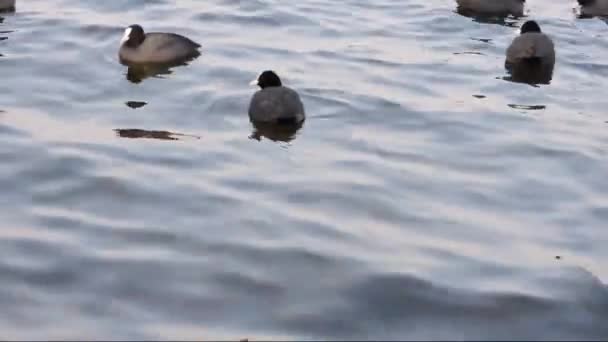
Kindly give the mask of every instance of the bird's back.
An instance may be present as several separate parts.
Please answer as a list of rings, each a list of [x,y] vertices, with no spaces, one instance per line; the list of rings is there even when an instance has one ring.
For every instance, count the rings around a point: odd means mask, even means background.
[[[456,0],[458,5],[461,10],[480,13],[481,14],[505,14],[503,15],[511,14],[515,16],[519,16],[523,15],[524,3],[519,0]]]
[[[580,0],[578,1],[581,6],[581,14],[589,16],[603,16],[608,15],[608,0],[582,1]]]
[[[304,120],[304,108],[298,93],[289,88],[281,86],[282,87],[270,87],[257,91],[252,98],[249,109],[249,115],[252,120],[263,122],[277,122],[286,121],[299,122]]]
[[[174,62],[192,57],[198,54],[199,44],[183,36],[171,33],[159,33],[154,32],[146,34],[144,41],[137,47],[133,48],[123,45],[120,50],[120,55],[121,59],[127,61],[135,63],[169,63]]]
[[[10,10],[14,9],[15,5],[15,0],[0,0],[0,10]]]
[[[507,50],[506,58],[506,62],[510,64],[519,62],[525,59],[531,59],[533,58],[541,60],[545,64],[553,64],[555,61],[555,51],[553,42],[546,34],[538,32],[527,32],[515,38]]]

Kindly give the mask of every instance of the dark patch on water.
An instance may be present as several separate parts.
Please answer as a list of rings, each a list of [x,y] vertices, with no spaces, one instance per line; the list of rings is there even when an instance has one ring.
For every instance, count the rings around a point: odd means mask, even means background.
[[[295,139],[299,130],[303,127],[304,121],[297,123],[272,123],[252,122],[253,127],[254,125],[254,130],[249,137],[255,140],[260,141],[262,137],[269,139],[276,142],[290,142]]]
[[[125,138],[130,138],[134,139],[143,138],[151,139],[168,140],[181,140],[177,137],[187,137],[196,139],[200,139],[200,137],[192,135],[177,133],[166,131],[147,130],[139,129],[114,129],[118,136]]]
[[[142,107],[148,104],[146,103],[148,102],[138,101],[127,101],[125,104],[129,107],[133,109],[137,109]]]
[[[480,55],[485,56],[485,54],[480,52],[472,51],[466,51],[464,52],[456,52],[452,54],[457,55]]]
[[[478,38],[472,37],[471,40],[479,41],[485,43],[490,43],[494,40],[487,38]]]
[[[546,109],[546,106],[544,105],[526,105],[512,104],[508,104],[508,106],[514,109],[525,110],[542,110]]]

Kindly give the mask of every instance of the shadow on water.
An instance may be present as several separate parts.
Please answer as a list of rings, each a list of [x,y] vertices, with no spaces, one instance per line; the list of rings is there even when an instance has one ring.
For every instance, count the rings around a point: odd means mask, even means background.
[[[275,142],[290,142],[294,140],[297,136],[298,131],[303,127],[304,121],[297,123],[287,123],[283,124],[271,123],[266,123],[251,121],[254,129],[249,138],[259,141],[264,137]]]
[[[177,133],[166,131],[145,130],[141,129],[114,129],[117,135],[118,136],[123,138],[140,139],[147,139],[170,140],[180,140],[184,137],[200,140],[199,136]]]
[[[169,75],[173,73],[172,68],[183,66],[186,66],[201,55],[198,51],[195,55],[192,55],[185,59],[171,63],[164,63],[160,64],[156,63],[136,64],[128,64],[122,61],[120,62],[124,65],[129,66],[126,75],[126,79],[133,83],[137,84],[148,78],[153,77],[162,78],[163,75]]]

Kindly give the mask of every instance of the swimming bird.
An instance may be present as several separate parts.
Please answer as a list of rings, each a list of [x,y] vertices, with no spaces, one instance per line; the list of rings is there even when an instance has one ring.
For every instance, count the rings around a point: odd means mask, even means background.
[[[0,11],[11,11],[15,9],[15,6],[16,0],[0,0]]]
[[[251,100],[249,108],[249,114],[251,121],[257,122],[290,124],[296,124],[304,121],[305,117],[304,106],[297,92],[287,87],[283,86],[279,76],[273,71],[268,70],[261,73],[257,79],[251,82],[251,85],[258,85],[261,89],[254,94]]]
[[[577,0],[581,7],[581,15],[586,16],[608,16],[608,0]]]
[[[132,25],[126,28],[126,29],[120,45],[119,54],[120,61],[124,64],[176,64],[184,62],[194,58],[200,55],[199,49],[201,45],[183,36],[177,34],[171,33],[151,32],[146,34],[140,25]]]
[[[524,13],[524,8],[525,0],[456,0],[458,7],[458,11],[461,13],[472,13],[484,15],[490,15],[505,16],[512,15],[516,17],[521,17]]]
[[[548,83],[551,79],[555,62],[555,48],[552,39],[547,35],[542,32],[540,27],[537,22],[532,20],[524,23],[521,28],[519,36],[515,38],[507,50],[506,54],[505,67],[510,70],[514,81],[522,81],[530,83]]]

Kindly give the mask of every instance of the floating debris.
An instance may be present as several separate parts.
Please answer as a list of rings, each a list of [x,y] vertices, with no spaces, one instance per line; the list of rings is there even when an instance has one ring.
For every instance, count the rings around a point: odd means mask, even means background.
[[[484,95],[475,94],[473,95],[472,96],[478,99],[483,99],[487,97]]]

